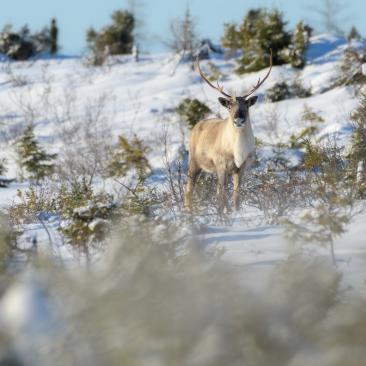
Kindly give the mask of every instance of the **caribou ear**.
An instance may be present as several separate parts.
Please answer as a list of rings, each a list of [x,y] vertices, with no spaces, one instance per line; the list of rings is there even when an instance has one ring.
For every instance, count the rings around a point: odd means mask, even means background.
[[[221,105],[225,107],[225,108],[229,108],[231,104],[231,101],[228,99],[221,97],[218,98],[218,99]]]
[[[249,107],[254,105],[257,101],[258,100],[258,96],[253,96],[251,97],[247,100],[248,102]]]

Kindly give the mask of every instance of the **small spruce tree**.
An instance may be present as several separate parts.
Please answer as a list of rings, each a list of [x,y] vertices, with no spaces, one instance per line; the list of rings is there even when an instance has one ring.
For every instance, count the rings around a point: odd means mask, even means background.
[[[55,18],[54,17],[51,21],[50,34],[50,53],[52,54],[56,54],[58,51],[58,28],[57,23]]]
[[[362,92],[360,99],[360,102],[358,107],[351,116],[354,123],[353,131],[351,137],[351,146],[350,151],[348,157],[351,163],[352,169],[355,175],[357,174],[357,168],[361,163],[363,167],[366,167],[366,92]]]
[[[306,62],[306,58],[305,54],[307,49],[309,45],[311,32],[309,27],[304,24],[301,20],[297,25],[292,36],[291,43],[288,49],[284,51],[284,57],[293,67],[302,69],[304,67]]]
[[[362,64],[366,63],[366,54],[365,50],[359,50],[349,45],[344,51],[343,57],[342,57],[339,70],[339,76],[335,82],[335,86],[344,85],[360,85],[364,84],[366,80],[366,76],[362,72]]]
[[[25,130],[23,134],[18,141],[17,146],[17,150],[19,157],[20,162],[20,166],[26,170],[29,175],[29,178],[36,181],[38,183],[39,181],[52,174],[54,170],[54,165],[53,161],[57,155],[55,154],[48,154],[40,147],[38,142],[35,137],[34,132],[33,125],[29,124]]]
[[[347,37],[348,42],[351,42],[353,40],[361,40],[361,38],[362,38],[360,34],[355,26],[352,26],[352,27]]]
[[[111,17],[112,19],[112,24],[103,28],[99,33],[91,27],[87,32],[87,42],[92,51],[95,53],[101,54],[106,52],[110,55],[132,54],[132,48],[133,50],[134,40],[133,34],[135,25],[135,20],[133,15],[131,12],[123,10],[118,10],[113,13]]]
[[[203,103],[196,99],[185,98],[181,103],[177,106],[176,111],[181,118],[187,123],[190,129],[191,129],[201,120],[207,117],[211,112],[210,108]]]
[[[146,156],[149,150],[149,148],[145,146],[141,140],[135,135],[130,142],[125,136],[119,136],[118,145],[116,150],[109,164],[108,168],[109,176],[112,177],[121,177],[126,176],[128,171],[134,168],[136,170],[138,181],[143,182],[147,177],[151,169],[150,165]]]

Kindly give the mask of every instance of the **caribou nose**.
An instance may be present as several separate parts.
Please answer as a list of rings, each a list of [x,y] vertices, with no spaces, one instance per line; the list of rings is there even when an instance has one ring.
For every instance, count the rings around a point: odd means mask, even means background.
[[[235,118],[234,121],[234,123],[236,127],[240,127],[244,125],[245,123],[245,119],[243,118]]]

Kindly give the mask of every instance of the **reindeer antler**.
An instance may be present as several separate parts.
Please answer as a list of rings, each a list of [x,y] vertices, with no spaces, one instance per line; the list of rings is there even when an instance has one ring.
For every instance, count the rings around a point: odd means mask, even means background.
[[[272,68],[272,49],[270,49],[270,61],[269,70],[268,72],[262,81],[261,81],[260,77],[256,85],[249,91],[245,94],[244,93],[243,97],[246,98],[255,92],[266,80],[269,76],[271,72]]]
[[[217,82],[217,86],[213,85],[205,76],[202,71],[200,67],[199,61],[199,57],[197,55],[196,63],[199,73],[203,80],[214,89],[218,91],[223,95],[228,98],[233,99],[233,96],[230,95],[225,92],[224,93],[224,88],[220,85],[218,81]],[[272,49],[270,49],[270,61],[269,70],[265,77],[261,81],[260,77],[256,85],[249,91],[245,94],[244,93],[243,98],[246,98],[255,92],[266,80],[269,76],[271,72],[272,68]]]
[[[196,64],[200,75],[204,81],[214,89],[218,91],[223,95],[228,98],[232,99],[233,97],[225,92],[224,93],[224,88],[221,86],[220,85],[218,81],[217,82],[217,87],[210,82],[205,76],[202,71],[200,67],[199,61],[199,57],[197,56],[196,60]]]

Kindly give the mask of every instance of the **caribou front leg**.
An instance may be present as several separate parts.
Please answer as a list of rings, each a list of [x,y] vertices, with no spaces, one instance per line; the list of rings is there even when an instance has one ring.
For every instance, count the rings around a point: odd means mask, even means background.
[[[228,203],[226,191],[227,179],[227,174],[225,170],[223,170],[217,172],[218,180],[217,190],[217,194],[219,206],[218,211],[219,209],[219,214],[222,214],[225,207],[228,208]]]
[[[242,177],[245,172],[250,166],[254,160],[251,154],[242,165],[241,168],[236,170],[233,174],[233,201],[235,210],[238,211],[240,207],[240,186],[242,178]]]
[[[240,195],[239,191],[241,178],[241,171],[242,170],[238,169],[233,173],[233,202],[235,211],[238,211],[240,207]]]

